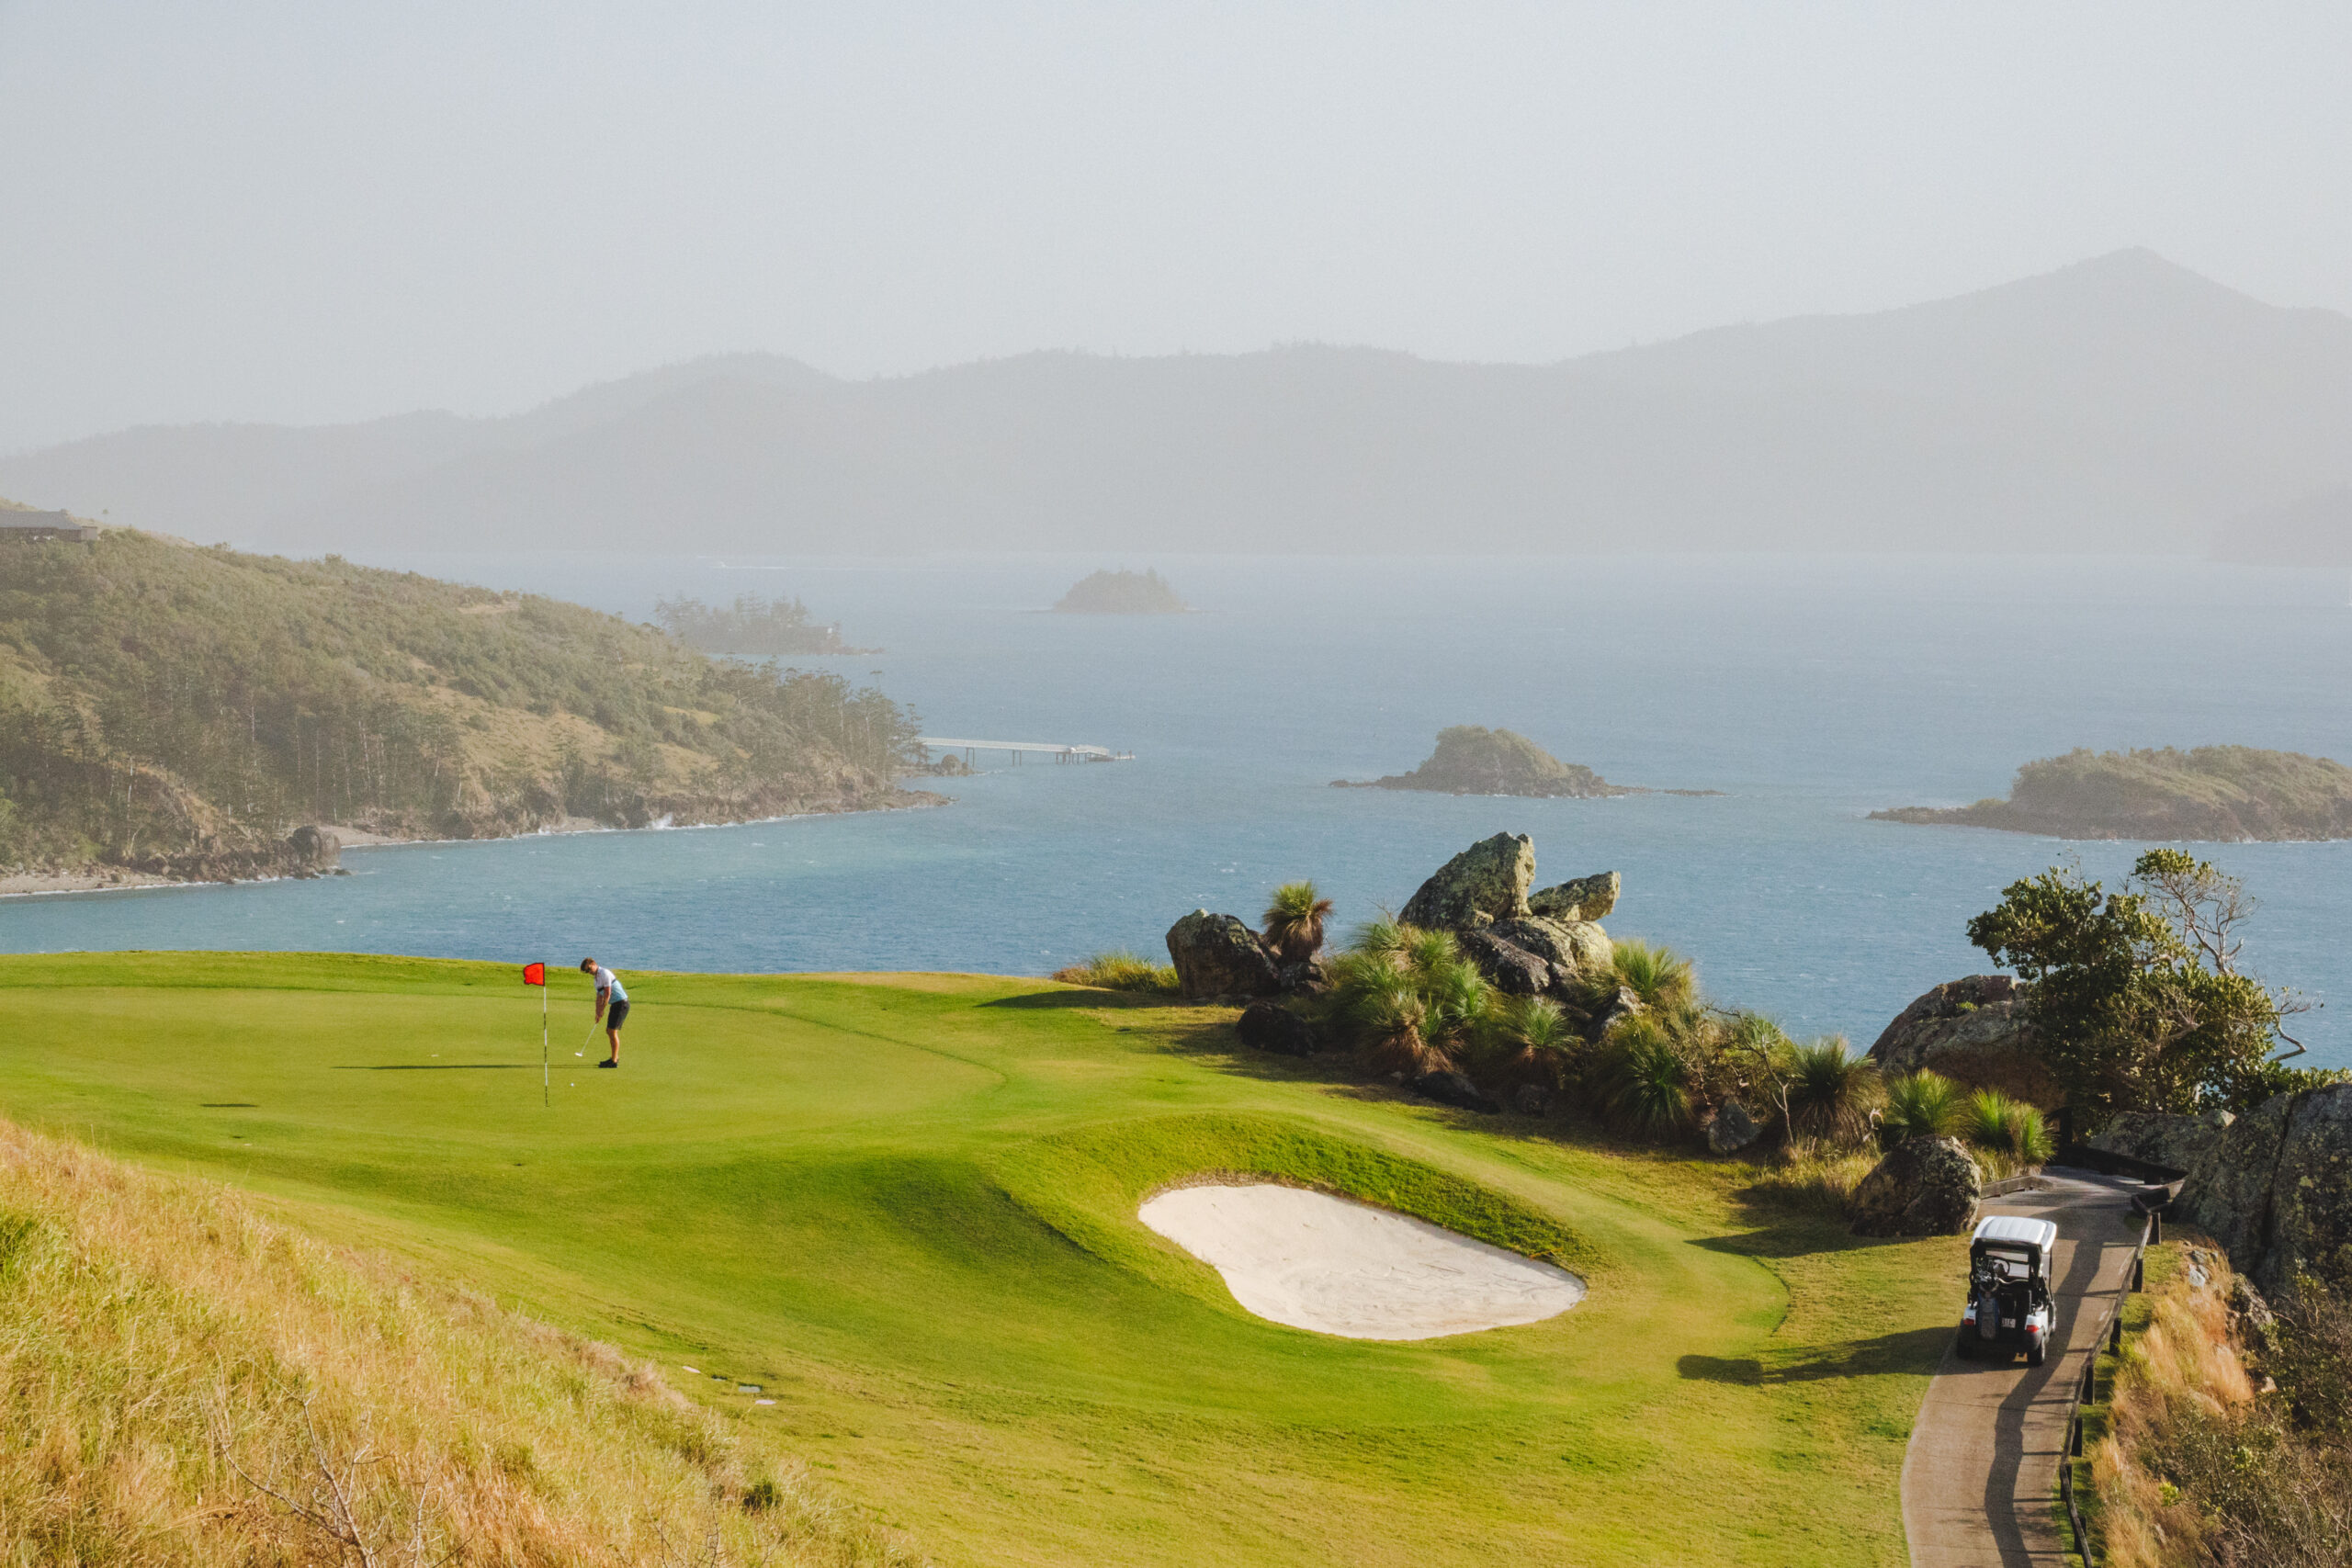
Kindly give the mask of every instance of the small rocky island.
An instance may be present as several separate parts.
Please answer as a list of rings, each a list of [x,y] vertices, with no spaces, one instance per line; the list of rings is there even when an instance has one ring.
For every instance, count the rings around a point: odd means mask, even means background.
[[[1364,782],[1333,781],[1333,787],[1364,787],[1455,794],[1537,797],[1596,798],[1646,793],[1635,787],[1611,784],[1588,766],[1563,762],[1516,731],[1457,725],[1440,731],[1434,753],[1413,772]]]
[[[1096,571],[1075,584],[1053,608],[1057,613],[1115,615],[1170,615],[1186,613],[1190,608],[1155,569],[1140,572],[1104,570]]]
[[[2167,749],[2097,752],[2083,749],[2021,766],[2009,796],[1951,808],[1917,807],[1874,811],[1871,819],[1922,824],[1972,826],[2080,840],[2193,840],[2222,841],[2334,840],[2352,837],[2352,769],[2324,758],[2238,746],[2212,746],[2186,750]]]

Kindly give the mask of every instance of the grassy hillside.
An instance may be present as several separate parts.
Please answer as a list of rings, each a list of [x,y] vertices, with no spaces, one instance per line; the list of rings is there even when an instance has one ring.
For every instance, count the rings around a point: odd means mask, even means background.
[[[2020,767],[2009,796],[1956,808],[1907,807],[1873,812],[1872,818],[1916,823],[1976,826],[2070,838],[2161,840],[2332,840],[2352,836],[2352,769],[2328,759],[2239,746],[2212,746],[2183,751],[2171,748],[2100,752],[2082,749]]]
[[[911,1563],[916,1558],[832,1497],[765,1429],[695,1406],[649,1366],[400,1269],[274,1224],[248,1201],[211,1183],[156,1176],[0,1122],[0,1555],[13,1562],[233,1564],[323,1562],[525,1564],[602,1561],[793,1565]]]
[[[1039,981],[960,976],[709,976],[637,974],[628,1066],[597,1073],[560,1044],[548,1110],[540,1108],[537,1006],[510,968],[323,955],[28,956],[0,960],[0,1113],[87,1138],[142,1162],[237,1181],[309,1228],[394,1249],[424,1273],[468,1279],[537,1316],[655,1359],[684,1393],[805,1453],[827,1478],[952,1563],[1902,1563],[1897,1479],[1909,1426],[1948,1332],[1955,1242],[1870,1243],[1753,1199],[1753,1167],[1593,1144],[1557,1124],[1455,1112],[1238,1050],[1227,1010],[1173,1008]],[[1277,1326],[1240,1311],[1216,1275],[1138,1224],[1135,1206],[1156,1185],[1205,1169],[1258,1172],[1359,1194],[1575,1268],[1592,1286],[1583,1305],[1547,1323],[1415,1344],[1342,1340]],[[581,976],[560,975],[555,1000],[573,1025],[587,1009]]]
[[[685,823],[887,803],[915,727],[903,710],[831,674],[777,674],[694,654],[658,631],[575,605],[350,565],[254,556],[114,529],[93,544],[0,543],[0,866],[107,863],[191,875],[263,868],[291,825],[339,822],[401,836],[469,837],[518,831],[570,818],[634,826],[665,816]]]

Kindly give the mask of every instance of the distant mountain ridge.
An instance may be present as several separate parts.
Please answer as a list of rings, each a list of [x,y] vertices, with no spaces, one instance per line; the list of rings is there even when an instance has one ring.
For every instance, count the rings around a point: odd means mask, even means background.
[[[722,355],[604,384],[506,420],[422,414],[329,428],[220,425],[141,428],[0,460],[0,491],[154,529],[298,549],[354,548],[390,536],[412,547],[645,547],[820,553],[986,549],[1337,552],[1805,548],[2035,549],[2200,553],[2223,522],[2352,481],[2352,317],[2265,305],[2143,251],[2129,251],[1958,298],[1871,314],[1735,326],[1544,367],[1447,364],[1375,349],[1296,346],[1243,355],[1122,358],[1046,352],[871,381],[845,381],[779,355]]]

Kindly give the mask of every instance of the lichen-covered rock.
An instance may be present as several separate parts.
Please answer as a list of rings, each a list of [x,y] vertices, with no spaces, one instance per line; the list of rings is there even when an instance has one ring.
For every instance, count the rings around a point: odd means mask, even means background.
[[[2084,1140],[2086,1146],[2187,1173],[2217,1145],[2234,1118],[2223,1111],[2197,1116],[2146,1112],[2121,1112],[2096,1134]]]
[[[2060,1097],[2056,1082],[2041,1055],[2030,1013],[2030,988],[2009,976],[1973,976],[1937,987],[1914,1000],[1883,1031],[1868,1054],[1888,1077],[1928,1069],[1967,1086],[1996,1089],[2041,1106],[2054,1105]]]
[[[1512,996],[1532,996],[1544,994],[1553,983],[1552,967],[1545,960],[1497,935],[1490,930],[1462,932],[1458,939],[1463,953],[1498,992]]]
[[[1454,1070],[1439,1070],[1422,1074],[1409,1081],[1412,1090],[1425,1098],[1445,1104],[1485,1113],[1500,1113],[1501,1105],[1479,1089],[1465,1075]]]
[[[2170,1213],[2221,1243],[2234,1267],[2272,1294],[2291,1290],[2297,1275],[2309,1274],[2340,1289],[2352,1286],[2352,1084],[2342,1084],[2276,1098],[2236,1118],[2191,1169]]]
[[[1623,886],[1620,874],[1611,871],[1589,875],[1531,893],[1527,900],[1532,912],[1563,921],[1589,923],[1603,919],[1612,911]]]
[[[1853,1234],[1867,1236],[1914,1236],[1964,1234],[1973,1227],[1982,1190],[1982,1175],[1963,1146],[1954,1138],[1922,1135],[1898,1144],[1856,1187],[1849,1201]]]
[[[1236,916],[1200,909],[1179,919],[1167,932],[1166,942],[1183,998],[1199,1001],[1220,997],[1245,998],[1273,995],[1280,986],[1276,967],[1254,932]]]
[[[1319,995],[1329,988],[1328,960],[1319,953],[1306,959],[1293,962],[1276,962],[1276,978],[1279,990],[1285,995]]]
[[[1314,1030],[1308,1021],[1276,1001],[1261,1000],[1245,1009],[1237,1021],[1237,1033],[1244,1044],[1275,1054],[1302,1057],[1314,1055],[1319,1045]]]
[[[1591,1012],[1583,1029],[1586,1040],[1597,1043],[1621,1020],[1639,1014],[1644,1010],[1644,1005],[1637,995],[1629,987],[1621,984],[1611,998]]]
[[[1704,1127],[1705,1139],[1710,1151],[1719,1155],[1736,1152],[1753,1144],[1761,1134],[1762,1128],[1737,1100],[1726,1100],[1708,1120]]]
[[[1543,958],[1564,982],[1582,972],[1606,969],[1613,964],[1613,944],[1600,926],[1588,922],[1566,922],[1537,915],[1496,922],[1487,932]]]
[[[1534,878],[1535,858],[1531,840],[1525,835],[1498,834],[1453,856],[1419,888],[1399,915],[1405,923],[1428,929],[1464,931],[1528,915],[1527,895]]]

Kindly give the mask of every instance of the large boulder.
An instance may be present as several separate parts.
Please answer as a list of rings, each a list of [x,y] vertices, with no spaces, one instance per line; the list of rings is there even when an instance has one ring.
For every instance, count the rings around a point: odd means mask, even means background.
[[[2147,1112],[2123,1112],[2115,1116],[2099,1133],[2083,1141],[2088,1147],[2187,1173],[2217,1146],[2233,1119],[2226,1111],[2198,1116]]]
[[[2312,1274],[2340,1289],[2352,1287],[2352,1084],[2340,1084],[2278,1097],[2235,1118],[2191,1168],[2170,1212],[2182,1222],[2209,1235],[2225,1248],[2233,1266],[2271,1294],[2291,1291],[2298,1275]]]
[[[2008,976],[1973,976],[1937,987],[1914,1000],[1884,1030],[1867,1054],[1888,1077],[1929,1069],[1966,1086],[1996,1089],[2041,1106],[2052,1106],[2061,1098],[2056,1082],[2040,1054],[2030,1013],[2030,988]]]
[[[1915,1236],[1965,1234],[1973,1227],[1982,1190],[1982,1175],[1963,1146],[1954,1138],[1922,1135],[1901,1142],[1857,1185],[1849,1200],[1853,1234],[1867,1236]]]
[[[1469,930],[1529,914],[1527,896],[1534,876],[1535,858],[1531,840],[1527,835],[1498,834],[1455,855],[1420,886],[1398,917],[1406,923],[1426,929]]]
[[[1594,922],[1605,919],[1612,910],[1622,889],[1621,874],[1613,871],[1589,875],[1531,893],[1527,900],[1532,913],[1566,922]]]
[[[1544,959],[1498,936],[1491,929],[1462,932],[1458,940],[1463,952],[1496,990],[1510,996],[1532,996],[1544,994],[1553,984],[1553,967]]]
[[[1545,961],[1564,982],[1581,972],[1608,969],[1613,963],[1613,944],[1600,925],[1582,921],[1566,921],[1532,915],[1497,922],[1487,929],[1487,934],[1510,942]]]
[[[1315,1054],[1319,1044],[1314,1029],[1306,1020],[1276,1001],[1260,1000],[1245,1009],[1237,1022],[1237,1032],[1242,1043],[1254,1048],[1282,1055],[1305,1057]]]
[[[1703,1129],[1706,1143],[1711,1152],[1721,1155],[1736,1152],[1756,1142],[1764,1129],[1737,1100],[1726,1100],[1707,1121]]]
[[[296,875],[313,875],[338,869],[341,840],[332,829],[306,824],[296,828],[285,843]]]
[[[1166,943],[1178,976],[1181,992],[1186,999],[1202,1000],[1218,998],[1249,998],[1273,995],[1280,987],[1275,964],[1252,931],[1236,916],[1200,909],[1181,919],[1167,931]]]

